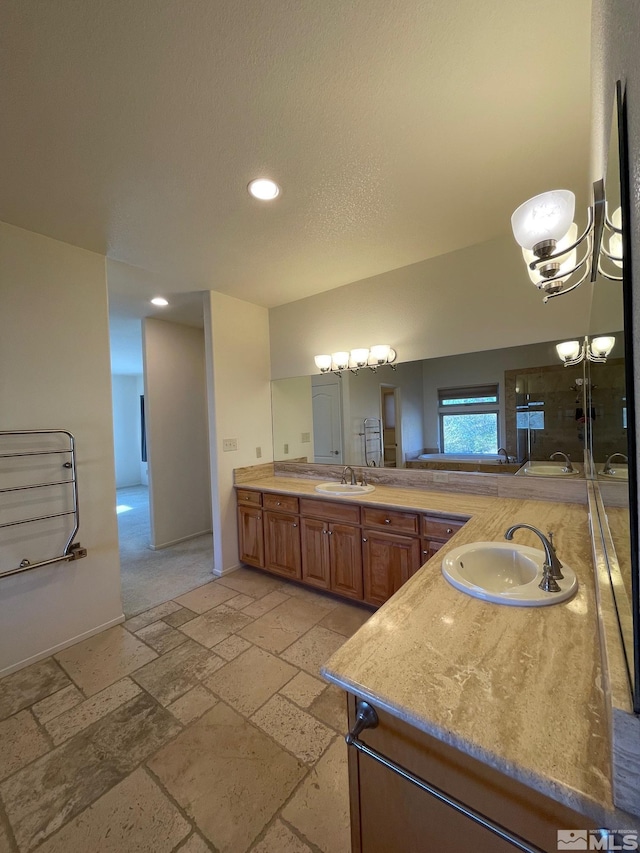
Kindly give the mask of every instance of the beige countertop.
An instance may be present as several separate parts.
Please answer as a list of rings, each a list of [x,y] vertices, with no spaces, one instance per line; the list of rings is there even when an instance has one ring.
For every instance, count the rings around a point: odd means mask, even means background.
[[[376,492],[347,499],[362,504],[432,511],[471,516],[470,521],[340,648],[322,669],[326,678],[428,733],[601,823],[616,815],[612,804],[609,738],[603,691],[597,615],[587,507],[576,504],[563,504],[376,486]],[[549,607],[525,608],[487,603],[464,594],[447,583],[440,571],[442,556],[450,549],[466,542],[502,540],[506,527],[519,522],[530,523],[544,531],[553,530],[559,558],[574,569],[581,585],[574,599]],[[238,486],[320,498],[313,480],[270,476]],[[517,542],[540,547],[538,537],[522,529],[514,535]]]

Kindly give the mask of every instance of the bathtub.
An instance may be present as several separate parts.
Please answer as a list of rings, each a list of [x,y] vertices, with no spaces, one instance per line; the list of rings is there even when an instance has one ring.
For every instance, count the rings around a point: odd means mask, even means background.
[[[461,462],[495,464],[500,462],[504,463],[504,456],[495,454],[458,454],[436,453],[420,454],[417,459],[421,460],[443,462]]]

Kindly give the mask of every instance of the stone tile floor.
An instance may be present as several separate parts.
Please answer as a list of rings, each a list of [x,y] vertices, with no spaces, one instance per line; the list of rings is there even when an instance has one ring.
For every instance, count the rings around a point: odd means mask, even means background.
[[[346,853],[350,849],[345,734],[346,716],[344,693],[320,680],[319,666],[371,615],[371,611],[244,567],[0,680],[0,853],[155,853],[219,851],[226,853]]]

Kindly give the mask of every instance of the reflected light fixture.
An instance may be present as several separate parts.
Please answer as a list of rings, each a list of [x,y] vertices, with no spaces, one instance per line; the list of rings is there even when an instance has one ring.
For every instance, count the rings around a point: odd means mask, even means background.
[[[575,210],[575,195],[569,190],[553,190],[536,196],[520,205],[512,215],[511,222],[515,239],[521,247],[531,280],[545,294],[543,302],[573,290],[589,277],[594,282],[598,271],[598,261],[605,219],[604,182],[600,180],[593,184],[593,201],[587,211],[587,223],[583,232],[578,236],[578,227],[573,221]],[[578,261],[578,250],[584,253]]]
[[[158,296],[153,298],[150,300],[153,305],[160,307],[165,307],[169,304],[167,299],[163,297]]]
[[[388,345],[375,345],[369,348],[356,348],[350,351],[338,351],[331,354],[315,355],[314,360],[317,368],[323,373],[333,373],[339,376],[346,370],[356,374],[360,368],[368,368],[375,372],[380,366],[388,365],[394,370],[396,369],[393,363],[397,357],[396,351]]]
[[[615,344],[615,337],[611,336],[600,336],[592,338],[591,342],[586,335],[583,341],[575,340],[563,342],[556,345],[557,354],[563,362],[565,367],[577,365],[582,362],[585,358],[589,361],[597,363],[605,363]]]
[[[280,193],[280,187],[273,180],[265,178],[259,178],[251,181],[248,185],[248,192],[254,197],[260,200],[266,201],[275,199]]]
[[[607,259],[620,269],[623,267],[622,219],[622,214],[621,207],[617,207],[609,219],[608,212],[605,217],[604,224],[604,229],[598,265],[598,272],[606,278],[615,281],[623,281],[622,276],[614,271],[609,271],[606,267],[608,264]]]

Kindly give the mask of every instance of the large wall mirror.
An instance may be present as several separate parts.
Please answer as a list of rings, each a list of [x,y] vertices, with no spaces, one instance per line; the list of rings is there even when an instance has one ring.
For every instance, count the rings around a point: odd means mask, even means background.
[[[622,234],[617,236],[606,228],[603,238],[604,249],[617,256],[622,256],[622,262],[612,263],[605,256],[601,264],[606,273],[621,276],[621,283],[600,275],[594,286],[591,317],[591,333],[596,330],[599,315],[605,312],[610,316],[612,310],[617,311],[623,331],[624,350],[623,357],[608,359],[606,364],[589,364],[587,376],[588,410],[591,415],[589,443],[594,465],[594,475],[597,479],[615,552],[607,555],[611,581],[625,653],[635,712],[640,714],[640,608],[639,585],[636,464],[636,436],[633,391],[633,358],[631,316],[632,288],[630,254],[631,243],[629,230],[630,200],[628,188],[629,166],[627,143],[625,94],[618,82],[612,125],[605,184],[607,215],[614,225],[622,228]],[[607,412],[606,422],[600,419]]]

